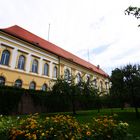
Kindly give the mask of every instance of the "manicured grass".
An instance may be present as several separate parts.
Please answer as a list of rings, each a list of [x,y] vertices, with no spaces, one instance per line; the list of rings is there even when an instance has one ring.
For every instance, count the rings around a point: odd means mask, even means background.
[[[133,134],[135,136],[139,136],[140,138],[140,119],[136,119],[136,117],[135,112],[133,108],[127,108],[123,110],[116,108],[118,109],[101,109],[99,113],[98,112],[97,110],[82,111],[78,111],[76,116],[75,116],[80,123],[85,123],[89,122],[90,123],[93,117],[95,117],[99,115],[110,115],[114,114],[114,113],[118,115],[117,119],[120,121],[127,122],[129,125],[129,130],[128,130],[130,134]],[[140,108],[139,111],[140,113]]]

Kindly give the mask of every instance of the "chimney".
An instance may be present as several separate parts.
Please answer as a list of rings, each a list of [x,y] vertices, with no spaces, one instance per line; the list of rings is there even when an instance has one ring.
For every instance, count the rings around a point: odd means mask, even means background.
[[[97,68],[100,69],[100,65],[97,65]]]

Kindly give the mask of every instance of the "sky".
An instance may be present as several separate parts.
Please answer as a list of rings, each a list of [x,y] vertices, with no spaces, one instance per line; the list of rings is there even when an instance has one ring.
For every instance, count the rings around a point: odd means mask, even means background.
[[[18,25],[39,36],[72,53],[93,64],[97,66],[98,65],[107,73],[110,75],[112,70],[119,67],[129,64],[140,64],[140,27],[137,25],[140,24],[140,20],[138,20],[132,16],[128,16],[124,14],[125,9],[126,9],[130,6],[136,6],[140,7],[140,0],[0,0],[1,5],[0,12],[0,28],[6,28],[14,25]],[[49,36],[47,35],[49,30]]]

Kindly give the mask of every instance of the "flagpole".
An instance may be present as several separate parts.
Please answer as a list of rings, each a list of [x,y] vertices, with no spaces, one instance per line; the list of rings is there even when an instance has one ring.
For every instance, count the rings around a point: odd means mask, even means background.
[[[49,42],[50,32],[50,25],[49,23],[48,30],[48,40]]]

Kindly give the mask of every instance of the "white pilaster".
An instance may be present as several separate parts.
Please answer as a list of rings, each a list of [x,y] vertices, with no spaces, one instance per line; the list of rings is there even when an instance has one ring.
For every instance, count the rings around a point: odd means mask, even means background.
[[[26,62],[26,66],[25,70],[28,72],[30,72],[31,60],[31,54],[29,54],[28,53]]]
[[[41,57],[39,61],[38,70],[39,75],[42,75],[42,70],[43,65],[42,61],[43,63],[43,58]]]
[[[14,48],[12,53],[11,66],[12,69],[15,69],[17,60],[15,59],[17,59],[17,55],[18,53],[17,48]]]
[[[50,78],[54,77],[53,76],[53,65],[51,61],[50,63],[50,68],[49,70]]]

